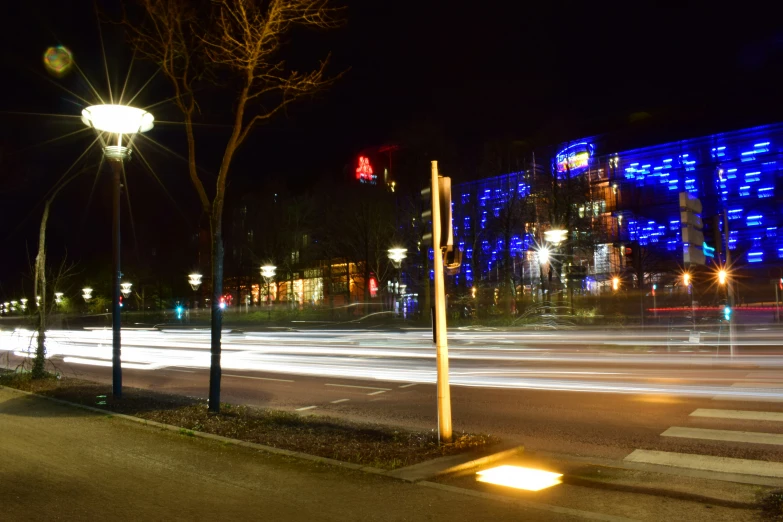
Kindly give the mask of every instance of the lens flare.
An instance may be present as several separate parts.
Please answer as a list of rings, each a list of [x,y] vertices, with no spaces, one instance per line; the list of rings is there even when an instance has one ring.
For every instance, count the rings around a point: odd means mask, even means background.
[[[63,77],[69,72],[73,64],[72,52],[63,46],[54,46],[48,48],[44,54],[43,59],[45,67],[49,73],[57,77]]]

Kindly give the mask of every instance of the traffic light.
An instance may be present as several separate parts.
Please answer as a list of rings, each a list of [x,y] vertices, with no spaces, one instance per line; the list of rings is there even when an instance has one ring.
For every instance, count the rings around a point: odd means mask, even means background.
[[[652,295],[654,296],[656,295],[657,285],[658,284],[653,284],[652,287]]]
[[[780,278],[778,284],[779,289],[782,290],[783,290],[783,278]]]
[[[121,294],[119,297],[119,306],[122,307],[123,307],[123,297]]]
[[[725,305],[723,312],[724,314],[724,318],[726,321],[730,321],[731,317],[732,311],[731,307],[729,305]]]

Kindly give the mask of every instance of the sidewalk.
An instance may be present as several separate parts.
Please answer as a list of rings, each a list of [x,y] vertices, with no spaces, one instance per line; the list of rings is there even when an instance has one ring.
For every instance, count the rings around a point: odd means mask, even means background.
[[[389,478],[255,451],[244,448],[177,434],[89,412],[0,388],[0,508],[3,520],[282,520],[289,521],[336,520],[492,520],[567,521],[583,519],[613,520],[576,510],[569,512],[536,509],[446,490],[406,483]]]

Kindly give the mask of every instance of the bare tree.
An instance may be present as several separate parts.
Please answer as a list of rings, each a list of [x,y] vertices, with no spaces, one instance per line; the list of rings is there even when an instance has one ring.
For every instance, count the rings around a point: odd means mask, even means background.
[[[292,102],[316,92],[335,80],[326,75],[328,56],[312,70],[304,73],[290,69],[280,55],[296,27],[331,29],[341,25],[341,10],[331,7],[326,0],[227,0],[206,2],[190,0],[138,0],[147,19],[141,24],[126,21],[134,47],[139,54],[155,62],[174,88],[173,101],[183,114],[188,147],[188,164],[190,179],[197,193],[204,213],[209,216],[212,266],[211,359],[209,409],[219,413],[222,310],[218,307],[223,288],[223,257],[222,221],[227,179],[237,151],[257,124],[269,120]],[[234,117],[217,174],[216,184],[211,199],[199,174],[194,122],[199,112],[199,89],[207,78],[219,77],[239,90],[233,100]]]

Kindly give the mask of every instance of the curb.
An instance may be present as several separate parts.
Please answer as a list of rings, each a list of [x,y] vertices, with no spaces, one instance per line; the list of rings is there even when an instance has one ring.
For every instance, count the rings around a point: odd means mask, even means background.
[[[391,470],[386,470],[337,460],[260,444],[193,430],[129,415],[118,413],[68,401],[0,385],[0,388],[21,394],[45,399],[60,404],[133,422],[187,435],[254,449],[274,454],[302,459],[325,464],[382,475],[386,475]]]
[[[174,432],[257,450],[278,455],[286,456],[340,467],[388,477],[407,482],[416,482],[442,474],[451,470],[420,473],[423,468],[439,464],[443,460],[451,462],[455,459],[466,458],[466,454],[441,457],[406,467],[393,470],[388,470],[304,453],[231,438],[209,433],[191,430],[177,426],[110,411],[18,389],[0,385],[0,388],[24,395],[33,396],[71,407],[75,407],[84,410]],[[506,457],[511,451],[514,455],[523,448],[520,446],[492,455],[472,459],[467,463],[455,466],[460,467],[474,463],[487,463]]]

